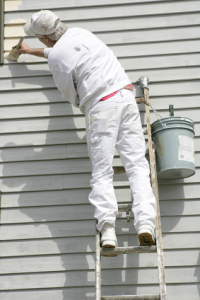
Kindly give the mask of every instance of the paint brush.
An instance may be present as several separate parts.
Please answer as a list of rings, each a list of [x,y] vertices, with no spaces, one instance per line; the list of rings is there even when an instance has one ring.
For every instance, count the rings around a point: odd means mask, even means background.
[[[8,60],[15,61],[17,61],[19,57],[21,54],[22,53],[17,53],[14,51],[20,49],[22,43],[24,38],[22,37],[21,37],[18,43],[15,47],[13,47],[9,54],[6,56],[4,57]]]

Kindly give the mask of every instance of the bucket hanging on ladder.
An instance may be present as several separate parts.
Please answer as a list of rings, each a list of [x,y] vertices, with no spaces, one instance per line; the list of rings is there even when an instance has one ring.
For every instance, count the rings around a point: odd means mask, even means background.
[[[158,120],[152,124],[152,138],[155,145],[156,151],[157,170],[158,178],[171,179],[179,179],[189,177],[195,174],[194,147],[194,126],[193,121],[187,118],[174,116],[169,117]]]

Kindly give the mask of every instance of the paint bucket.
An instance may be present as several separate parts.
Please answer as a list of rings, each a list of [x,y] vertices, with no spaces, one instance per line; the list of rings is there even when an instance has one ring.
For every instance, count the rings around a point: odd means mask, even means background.
[[[187,118],[174,116],[169,117],[158,120],[152,124],[152,139],[155,145],[158,178],[171,179],[179,179],[189,177],[195,174],[194,149],[194,126],[193,121]]]

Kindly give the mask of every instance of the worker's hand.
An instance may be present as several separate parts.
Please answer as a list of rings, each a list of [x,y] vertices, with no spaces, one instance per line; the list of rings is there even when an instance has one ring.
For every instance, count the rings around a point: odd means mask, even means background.
[[[22,42],[20,49],[14,51],[17,53],[28,54],[33,55],[39,57],[45,58],[44,53],[44,49],[33,49],[29,47],[26,43]],[[15,46],[11,48],[13,48],[13,49],[17,46]]]
[[[31,50],[33,50],[24,42],[22,42],[20,49],[14,51],[17,53],[27,54],[31,54]],[[13,48],[17,47],[15,46],[13,47],[11,48]]]

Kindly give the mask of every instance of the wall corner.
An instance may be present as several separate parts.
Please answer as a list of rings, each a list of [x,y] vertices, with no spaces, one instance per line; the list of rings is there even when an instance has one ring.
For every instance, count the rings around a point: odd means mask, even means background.
[[[4,59],[3,55],[4,49],[4,0],[0,0],[0,64],[3,64]]]

